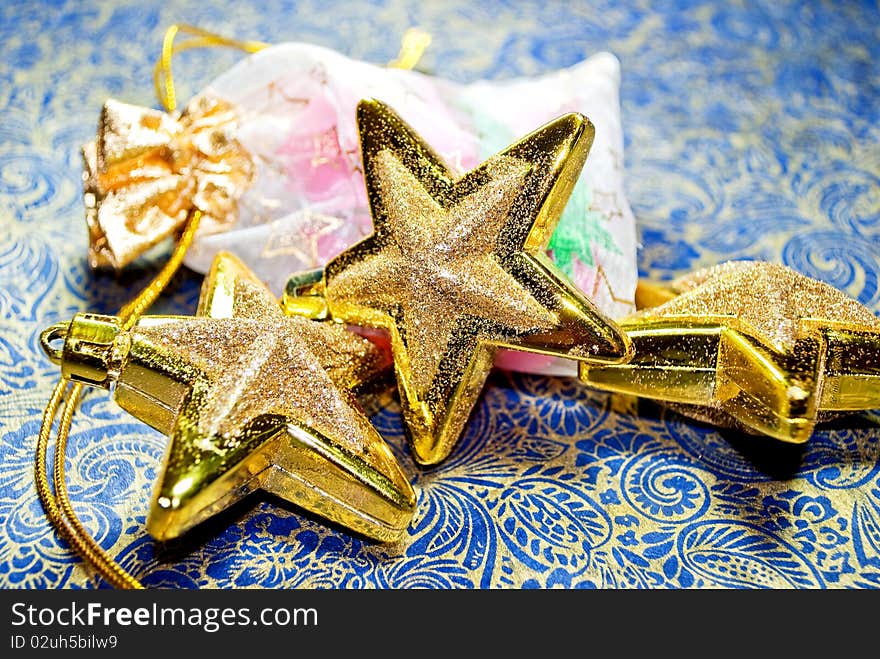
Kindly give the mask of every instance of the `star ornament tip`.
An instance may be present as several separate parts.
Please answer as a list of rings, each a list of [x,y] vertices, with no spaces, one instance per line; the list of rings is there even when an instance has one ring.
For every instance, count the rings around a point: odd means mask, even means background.
[[[463,175],[451,170],[426,142],[388,106],[372,98],[360,101],[357,112],[366,186],[374,225],[373,233],[326,264],[321,292],[330,316],[340,322],[389,330],[405,425],[417,462],[434,465],[447,457],[460,436],[487,377],[497,348],[512,348],[604,364],[624,362],[632,355],[628,336],[592,304],[545,254],[546,246],[587,157],[595,130],[585,116],[573,112],[554,120]]]

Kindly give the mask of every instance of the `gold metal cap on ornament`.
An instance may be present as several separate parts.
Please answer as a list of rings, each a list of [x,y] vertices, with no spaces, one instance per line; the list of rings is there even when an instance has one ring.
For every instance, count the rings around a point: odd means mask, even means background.
[[[417,462],[434,465],[447,457],[457,442],[491,368],[496,349],[505,347],[601,363],[625,362],[631,351],[628,337],[575,287],[546,255],[545,248],[581,170],[593,140],[594,128],[587,118],[574,112],[552,121],[463,175],[456,174],[389,106],[369,98],[358,103],[357,116],[366,184],[374,227],[373,233],[329,262],[322,273],[295,275],[287,286],[284,302],[286,312],[389,330],[405,426]]]
[[[632,361],[621,365],[580,365],[580,378],[591,387],[661,400],[680,412],[701,420],[770,436],[786,442],[803,443],[810,437],[818,420],[833,414],[880,408],[880,321],[870,310],[837,289],[777,264],[744,261],[727,263],[690,274],[665,287],[640,282],[636,296],[638,313],[619,322],[636,348]]]
[[[113,389],[118,405],[170,437],[162,472],[156,486],[147,523],[149,533],[160,540],[174,538],[258,488],[269,491],[311,512],[379,541],[394,541],[404,533],[414,513],[415,493],[391,451],[360,409],[351,391],[388,368],[388,358],[370,342],[336,324],[285,316],[272,294],[236,257],[220,253],[205,278],[196,317],[144,316],[129,330],[122,329],[114,317],[79,314],[70,323],[52,326],[42,336],[44,350],[72,379]],[[51,343],[64,339],[61,350]]]
[[[89,313],[79,313],[73,322],[58,323],[41,332],[41,344],[53,362],[62,366],[62,376],[73,381],[109,389],[112,383],[118,375],[120,366],[127,352],[126,337],[120,337],[121,327],[116,317]],[[63,347],[59,349],[52,348],[52,344],[59,340],[63,341]]]

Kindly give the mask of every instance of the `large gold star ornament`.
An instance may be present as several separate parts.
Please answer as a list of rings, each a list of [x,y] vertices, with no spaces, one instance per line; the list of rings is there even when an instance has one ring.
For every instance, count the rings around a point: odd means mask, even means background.
[[[386,105],[371,99],[358,104],[357,117],[366,182],[375,232],[327,264],[322,281],[310,287],[299,286],[305,280],[295,277],[284,299],[288,312],[328,316],[345,323],[389,330],[405,425],[418,463],[434,464],[448,456],[460,435],[492,365],[497,347],[514,348],[601,363],[615,363],[628,358],[630,347],[626,335],[600,312],[557,268],[545,254],[546,245],[587,156],[593,137],[593,125],[580,114],[567,114],[541,128],[464,175],[457,176],[414,131]]]
[[[161,541],[175,537],[258,488],[271,492],[307,510],[377,540],[390,541],[400,537],[410,522],[416,504],[413,490],[387,445],[358,407],[351,391],[386,367],[382,354],[369,342],[337,324],[285,316],[273,295],[233,255],[219,254],[204,281],[197,317],[147,316],[126,332],[114,317],[83,314],[44,333],[44,346],[68,378],[108,388],[115,383],[115,399],[123,408],[170,437],[162,473],[157,483],[147,524],[148,532]],[[64,348],[52,351],[51,340],[64,337]]]
[[[640,283],[635,300],[642,310],[620,322],[633,341],[635,353],[629,364],[606,366],[581,365],[580,378],[593,387],[657,399],[694,418],[794,443],[806,442],[823,416],[880,408],[880,321],[871,311],[838,289],[776,263],[732,262],[695,272],[665,287]]]

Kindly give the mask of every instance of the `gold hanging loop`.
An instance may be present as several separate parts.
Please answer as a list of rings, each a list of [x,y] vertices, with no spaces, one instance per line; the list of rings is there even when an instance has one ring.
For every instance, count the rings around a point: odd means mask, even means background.
[[[217,47],[227,47],[239,49],[247,53],[254,53],[269,46],[268,43],[257,41],[246,41],[229,38],[188,24],[173,24],[167,29],[163,38],[162,50],[154,68],[154,83],[157,95],[164,108],[169,112],[175,111],[177,105],[175,88],[172,71],[172,60],[174,55],[185,50],[196,48]],[[176,36],[182,32],[193,36],[175,45]]]
[[[117,588],[138,589],[143,588],[142,584],[107,554],[90,535],[79,519],[71,504],[66,482],[65,469],[66,447],[73,415],[84,385],[76,383],[71,387],[59,421],[56,440],[53,473],[54,493],[48,482],[47,467],[48,446],[53,424],[70,381],[62,376],[57,384],[45,409],[37,443],[35,463],[35,477],[37,492],[50,521],[59,533],[70,543],[73,550],[86,561],[110,584]],[[180,266],[195,236],[202,214],[194,209],[171,256],[157,275],[136,297],[122,308],[119,315],[124,329],[129,329],[155,301],[166,287]],[[45,347],[66,333],[67,323],[49,327],[41,336],[41,344],[53,361],[57,349]]]

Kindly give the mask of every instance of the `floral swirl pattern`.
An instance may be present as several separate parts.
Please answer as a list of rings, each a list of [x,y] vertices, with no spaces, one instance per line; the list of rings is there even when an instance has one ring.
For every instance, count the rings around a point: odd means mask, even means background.
[[[396,56],[396,38],[415,23],[434,35],[423,66],[458,81],[531,75],[574,64],[600,49],[614,52],[622,62],[621,102],[627,153],[619,161],[641,232],[640,274],[663,280],[734,257],[778,261],[843,289],[880,312],[880,44],[876,3],[758,2],[730,5],[702,0],[658,5],[644,1],[591,3],[407,2],[378,10],[370,3],[332,7],[320,0],[267,0],[262,12],[217,12],[217,6],[180,0],[58,1],[48,10],[38,2],[0,5],[0,111],[0,522],[0,586],[14,588],[94,588],[102,585],[51,531],[40,507],[32,482],[32,454],[41,413],[57,374],[37,349],[39,330],[84,308],[111,313],[151,277],[167,254],[160,249],[117,278],[87,270],[78,147],[93,135],[99,109],[108,96],[150,106],[152,65],[166,25],[183,21],[235,36],[269,41],[302,40],[333,47],[350,56],[382,64]],[[107,551],[151,587],[407,588],[880,588],[880,428],[876,412],[844,418],[822,426],[806,446],[796,447],[698,424],[649,402],[596,393],[570,379],[507,374],[495,372],[451,459],[431,469],[418,469],[408,452],[396,404],[381,404],[372,419],[408,472],[420,500],[407,538],[394,545],[378,545],[321,522],[274,498],[256,494],[174,543],[157,544],[144,533],[144,517],[166,439],[120,411],[103,391],[89,393],[75,419],[68,457],[71,496],[90,532]],[[181,55],[174,65],[182,99],[233,64],[241,55],[219,50]],[[200,278],[183,272],[153,312],[193,313]]]
[[[681,464],[675,455],[664,456],[656,453],[650,453],[639,459],[631,462],[623,472],[623,493],[629,504],[650,519],[661,522],[674,520],[682,523],[704,515],[709,503],[708,489],[705,483],[707,476],[701,474],[685,463]]]

